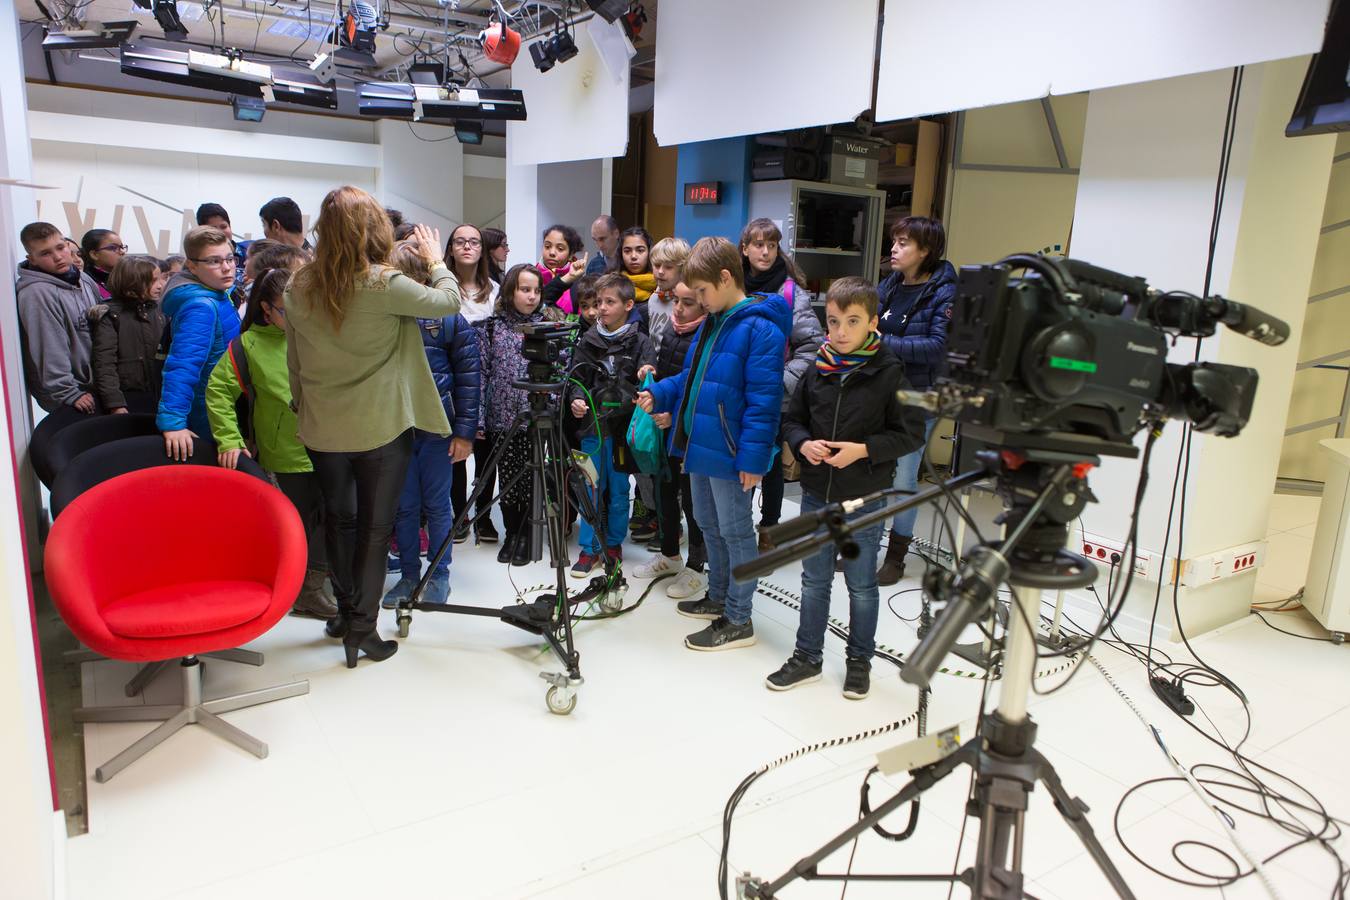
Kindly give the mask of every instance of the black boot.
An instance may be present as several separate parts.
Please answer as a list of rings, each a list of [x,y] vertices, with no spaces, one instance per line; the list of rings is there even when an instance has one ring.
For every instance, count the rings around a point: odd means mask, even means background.
[[[335,639],[342,639],[348,634],[350,626],[350,614],[339,611],[338,615],[328,620],[325,626],[325,634],[329,637]]]
[[[513,566],[521,567],[527,565],[531,562],[530,553],[530,539],[528,533],[522,533],[516,537],[514,544],[514,548],[511,560]]]
[[[508,531],[502,539],[497,558],[498,563],[508,565],[512,563],[515,553],[515,547],[518,536]]]
[[[356,668],[359,653],[363,653],[372,661],[379,662],[389,658],[397,652],[399,646],[396,641],[381,639],[375,630],[363,633],[349,632],[343,637],[347,668]]]
[[[877,573],[878,585],[883,586],[891,586],[897,584],[905,575],[905,558],[912,540],[912,536],[902,536],[891,530],[886,555],[882,564]]]

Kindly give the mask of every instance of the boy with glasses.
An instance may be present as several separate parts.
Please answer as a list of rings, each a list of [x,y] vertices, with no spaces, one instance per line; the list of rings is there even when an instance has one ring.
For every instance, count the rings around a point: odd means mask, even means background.
[[[187,266],[167,283],[162,304],[172,338],[163,371],[163,384],[156,422],[164,436],[166,454],[177,461],[191,458],[194,437],[211,437],[205,402],[205,390],[212,369],[229,344],[239,333],[239,320],[229,295],[235,280],[236,259],[228,235],[211,226],[199,226],[189,231],[182,242]]]

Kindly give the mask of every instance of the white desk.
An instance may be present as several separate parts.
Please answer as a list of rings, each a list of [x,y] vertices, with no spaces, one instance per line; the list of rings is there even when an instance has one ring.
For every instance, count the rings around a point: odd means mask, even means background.
[[[1323,493],[1304,595],[1303,604],[1338,641],[1350,630],[1350,439],[1329,439],[1318,442],[1331,461]]]

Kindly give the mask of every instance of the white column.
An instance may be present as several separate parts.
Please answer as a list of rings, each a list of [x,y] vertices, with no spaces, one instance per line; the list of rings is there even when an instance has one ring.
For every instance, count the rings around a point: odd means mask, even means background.
[[[4,269],[4,301],[0,303],[0,336],[8,395],[0,412],[4,424],[0,429],[0,799],[0,893],[16,897],[52,898],[65,882],[58,829],[64,826],[54,808],[35,646],[35,633],[28,573],[29,563],[37,560],[35,480],[24,459],[31,422],[29,402],[24,390],[12,274],[17,263],[18,229],[34,218],[33,190],[0,187],[0,269]],[[27,180],[31,175],[26,103],[17,13],[12,5],[0,16],[0,117],[3,121],[3,145],[0,149],[0,175]]]
[[[1267,348],[1226,330],[1203,343],[1202,359],[1257,368],[1261,381],[1252,420],[1236,440],[1197,435],[1193,443],[1181,554],[1191,559],[1264,538],[1334,143],[1334,137],[1286,139],[1283,134],[1308,62],[1306,57],[1247,67],[1245,71],[1210,290],[1263,309],[1288,321],[1293,338],[1281,348]],[[1147,279],[1154,288],[1201,292],[1232,70],[1221,71],[1091,92],[1072,236],[1073,257]],[[1254,573],[1221,580],[1202,588],[1182,589],[1182,621],[1189,636],[1245,615],[1254,590]],[[1091,482],[1101,502],[1084,513],[1086,530],[1120,541],[1125,540],[1139,463],[1110,460]],[[1156,553],[1161,549],[1182,428],[1173,421],[1156,447],[1140,523],[1140,546]],[[1137,585],[1126,613],[1146,620],[1151,613],[1153,585]],[[1184,339],[1171,351],[1171,362],[1190,362],[1195,344]],[[1177,554],[1178,522],[1174,520],[1169,558]],[[1171,622],[1169,602],[1160,622]]]
[[[541,245],[542,229],[552,224],[568,224],[579,231],[588,251],[593,250],[590,245],[589,228],[594,219],[608,208],[607,193],[612,175],[611,160],[586,160],[582,161],[536,165],[506,165],[506,229],[511,247],[510,264],[537,261]]]

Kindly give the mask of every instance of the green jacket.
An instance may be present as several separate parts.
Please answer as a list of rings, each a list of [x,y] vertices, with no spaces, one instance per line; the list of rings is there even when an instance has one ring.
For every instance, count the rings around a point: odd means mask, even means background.
[[[290,407],[291,395],[286,359],[286,334],[275,325],[255,325],[240,335],[255,395],[253,410],[253,429],[259,465],[270,472],[293,473],[313,471],[311,462],[297,435],[297,417]],[[212,370],[205,392],[207,414],[219,451],[245,448],[245,442],[240,432],[236,415],[236,403],[242,392],[230,355],[226,351]]]
[[[447,437],[452,431],[428,364],[417,317],[436,318],[457,314],[460,306],[457,280],[443,264],[431,269],[432,287],[424,286],[392,268],[372,266],[345,305],[345,319],[337,329],[325,309],[306,296],[293,279],[284,299],[291,389],[299,414],[299,435],[306,448],[326,452],[363,452],[387,445],[410,427]]]

